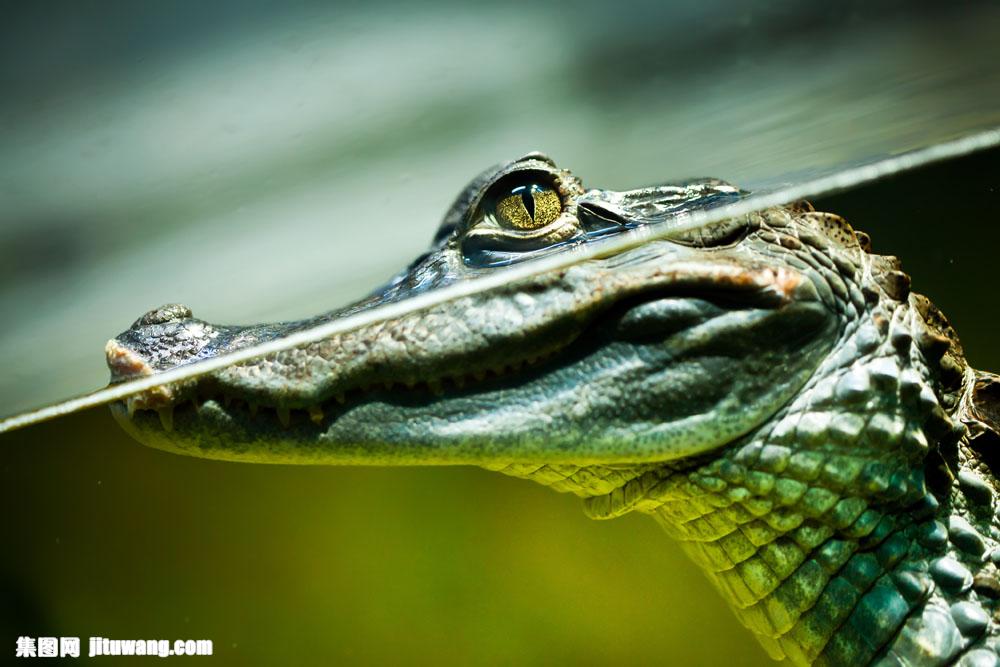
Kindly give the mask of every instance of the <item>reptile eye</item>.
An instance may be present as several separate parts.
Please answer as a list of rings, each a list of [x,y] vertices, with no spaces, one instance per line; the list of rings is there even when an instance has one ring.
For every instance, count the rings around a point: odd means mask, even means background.
[[[577,236],[580,231],[576,218],[565,210],[558,182],[554,176],[541,170],[521,170],[507,175],[494,182],[483,196],[470,218],[470,224],[461,237],[462,254],[467,265],[479,267],[497,266],[523,260],[564,244]]]
[[[494,206],[495,216],[502,225],[519,230],[534,230],[545,226],[557,219],[563,208],[558,194],[551,188],[538,183],[516,185],[507,192],[501,191]]]

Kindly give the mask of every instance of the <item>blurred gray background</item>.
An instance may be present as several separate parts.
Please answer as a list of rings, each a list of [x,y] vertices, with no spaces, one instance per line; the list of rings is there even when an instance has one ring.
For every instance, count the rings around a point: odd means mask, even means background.
[[[827,6],[812,2],[483,3],[132,2],[7,4],[0,28],[0,415],[104,385],[103,343],[152,306],[181,300],[206,320],[235,323],[307,316],[365,294],[423,250],[452,196],[482,167],[533,149],[545,150],[596,187],[626,188],[696,175],[715,175],[751,187],[926,145],[1000,123],[1000,11],[988,3],[850,2]],[[0,646],[20,635],[211,638],[222,664],[770,664],[702,577],[652,521],[638,515],[600,524],[583,518],[578,499],[475,469],[373,469],[243,465],[187,459],[140,447],[124,436],[102,408],[0,437]],[[995,253],[1000,244],[997,150],[817,201],[872,234],[877,251],[900,254],[915,284],[949,314],[976,366],[1000,369]]]
[[[481,3],[171,2],[11,3],[0,28],[0,306],[5,331],[0,338],[0,414],[8,414],[104,384],[103,343],[151,307],[179,300],[210,321],[236,323],[307,316],[363,295],[422,250],[454,194],[482,168],[530,150],[544,150],[595,186],[624,189],[675,178],[712,174],[749,187],[794,172],[819,169],[923,145],[1000,123],[1000,9],[987,3],[850,2],[828,7],[808,2]]]

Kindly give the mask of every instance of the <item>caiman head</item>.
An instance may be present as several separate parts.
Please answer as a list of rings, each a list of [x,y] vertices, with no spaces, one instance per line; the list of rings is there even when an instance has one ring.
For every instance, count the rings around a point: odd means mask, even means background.
[[[238,461],[333,464],[472,464],[531,479],[585,497],[588,514],[601,519],[637,510],[653,514],[688,550],[772,656],[800,663],[863,664],[877,657],[942,664],[993,640],[992,602],[1000,590],[989,556],[996,537],[991,518],[995,480],[984,466],[973,467],[975,434],[995,437],[995,423],[981,410],[993,379],[968,369],[953,331],[927,299],[913,293],[895,258],[871,254],[868,238],[840,218],[799,203],[701,225],[687,223],[690,212],[739,201],[746,193],[713,178],[623,192],[584,189],[580,181],[539,153],[484,172],[469,184],[446,215],[430,250],[373,295],[347,308],[295,323],[221,327],[196,319],[185,306],[169,305],[147,313],[106,346],[114,383],[175,368],[551,254],[570,251],[626,230],[657,230],[647,243],[581,261],[142,394],[111,407],[125,429],[144,444],[183,454]]]

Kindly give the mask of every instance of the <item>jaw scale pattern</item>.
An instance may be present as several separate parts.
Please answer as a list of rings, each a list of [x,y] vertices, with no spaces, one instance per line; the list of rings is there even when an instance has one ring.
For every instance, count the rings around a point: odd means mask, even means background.
[[[840,313],[842,328],[837,345],[800,394],[759,429],[727,447],[695,459],[621,468],[586,466],[496,466],[491,468],[584,496],[586,513],[595,519],[612,518],[634,510],[651,514],[700,566],[772,657],[800,664],[853,665],[999,665],[1000,631],[994,615],[1000,612],[1000,530],[995,517],[997,480],[983,458],[999,452],[1000,378],[968,368],[954,330],[924,296],[912,292],[896,258],[870,255],[867,236],[856,233],[863,251],[853,263],[787,221],[786,212],[766,212],[765,222],[784,247],[813,244],[812,252],[800,256],[822,274],[830,291],[823,298]]]
[[[589,515],[604,519],[634,510],[652,514],[701,567],[772,657],[800,664],[857,665],[998,665],[1000,631],[993,614],[1000,613],[1000,530],[995,517],[997,481],[975,447],[1000,442],[990,418],[997,405],[976,399],[979,395],[995,398],[998,378],[968,369],[953,330],[924,296],[909,293],[909,281],[894,258],[865,255],[856,270],[839,263],[821,268],[841,305],[844,325],[839,343],[801,393],[762,428],[721,451],[699,459],[645,471],[610,492],[586,499]]]

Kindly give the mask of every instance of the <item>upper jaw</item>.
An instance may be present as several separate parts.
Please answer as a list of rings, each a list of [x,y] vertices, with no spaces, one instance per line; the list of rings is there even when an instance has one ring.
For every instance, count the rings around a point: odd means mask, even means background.
[[[567,348],[619,303],[640,301],[672,295],[727,294],[757,308],[776,309],[795,301],[810,301],[816,296],[808,280],[795,270],[753,265],[737,253],[708,253],[661,241],[620,256],[597,260],[491,293],[463,299],[261,359],[232,366],[186,384],[162,387],[127,400],[115,413],[130,422],[135,410],[159,410],[162,425],[145,417],[127,425],[140,440],[162,439],[158,426],[175,430],[169,438],[200,437],[194,432],[204,427],[198,411],[207,405],[204,415],[214,415],[214,429],[227,420],[253,419],[279,427],[300,424],[292,438],[320,438],[338,416],[367,401],[387,396],[409,396],[418,401],[444,401],[450,396],[520,381],[532,374],[524,370]],[[117,379],[163,371],[128,343],[130,339],[145,340],[149,348],[157,347],[143,327],[168,325],[173,338],[198,338],[181,335],[186,325],[203,334],[195,353],[182,355],[177,364],[191,363],[192,358],[233,351],[256,340],[255,332],[277,330],[265,325],[250,328],[214,327],[191,317],[132,328],[108,344],[108,363]],[[185,403],[191,406],[182,418],[174,419],[173,408]]]

